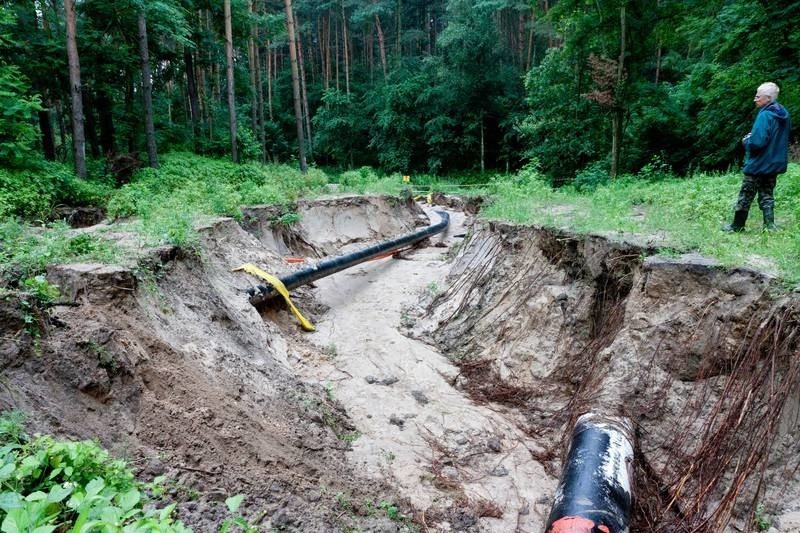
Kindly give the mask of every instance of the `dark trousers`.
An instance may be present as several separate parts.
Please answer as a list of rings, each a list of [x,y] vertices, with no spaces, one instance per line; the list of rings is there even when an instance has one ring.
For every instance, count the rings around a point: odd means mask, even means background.
[[[770,174],[768,175],[744,175],[743,180],[735,208],[736,211],[748,211],[754,198],[758,193],[758,205],[761,210],[770,209],[774,209],[774,190],[776,183],[776,174]]]

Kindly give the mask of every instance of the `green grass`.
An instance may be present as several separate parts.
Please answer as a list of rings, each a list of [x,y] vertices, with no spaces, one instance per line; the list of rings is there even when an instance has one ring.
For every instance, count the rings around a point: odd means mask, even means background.
[[[0,220],[0,286],[17,286],[44,272],[48,264],[88,261],[112,262],[119,257],[119,250],[113,243],[89,234],[72,235],[67,225],[61,221],[44,227],[29,226],[11,218],[4,221]]]
[[[491,195],[495,200],[483,210],[483,217],[571,229],[577,232],[640,236],[669,253],[693,251],[716,258],[725,266],[752,266],[774,272],[790,283],[800,283],[800,165],[794,164],[779,178],[776,193],[776,221],[780,230],[767,234],[761,233],[760,211],[754,205],[746,233],[725,235],[718,228],[729,220],[741,179],[740,173],[700,174],[685,180],[653,172],[623,177],[592,189],[592,178],[580,182],[590,190],[568,187],[554,190],[536,170],[528,167],[515,174],[485,174],[443,178],[431,175],[411,175],[406,182],[401,174],[384,175],[367,166],[332,176],[316,168],[305,175],[289,165],[234,164],[228,161],[183,153],[163,154],[161,169],[142,169],[124,186],[115,190],[102,178],[76,180],[63,165],[48,164],[31,171],[0,171],[0,181],[9,186],[0,199],[0,285],[13,285],[41,273],[49,263],[93,260],[110,263],[119,257],[120,251],[99,236],[72,236],[64,224],[29,226],[11,217],[44,218],[57,202],[106,207],[109,216],[125,222],[124,229],[140,234],[145,245],[170,244],[191,249],[200,241],[194,226],[209,216],[241,217],[241,205],[280,204],[287,206],[286,224],[296,221],[289,205],[299,198],[316,196],[330,191],[329,184],[336,184],[336,191],[366,194],[420,195],[436,192],[466,195]]]
[[[724,266],[751,266],[773,272],[790,284],[800,283],[800,269],[796,268],[800,260],[800,164],[791,164],[787,173],[779,176],[775,194],[777,231],[763,234],[760,211],[756,205],[752,206],[746,232],[732,234],[721,232],[720,227],[730,219],[741,182],[741,175],[734,172],[722,174],[700,174],[690,178],[669,178],[656,181],[626,176],[590,191],[580,192],[570,187],[554,190],[531,169],[522,170],[514,179],[499,181],[494,184],[495,201],[481,212],[485,218],[567,228],[580,233],[595,233],[620,236],[637,235],[666,250],[692,251],[715,258]]]
[[[198,241],[193,228],[200,219],[210,216],[229,216],[241,219],[241,206],[259,204],[288,204],[303,196],[319,194],[328,182],[327,176],[321,171],[312,168],[305,176],[289,165],[263,165],[255,163],[236,165],[230,162],[183,153],[163,155],[161,167],[156,170],[148,168],[137,172],[133,180],[116,191],[108,203],[108,215],[112,218],[135,217],[141,221],[141,230],[149,244],[168,243],[189,248]]]

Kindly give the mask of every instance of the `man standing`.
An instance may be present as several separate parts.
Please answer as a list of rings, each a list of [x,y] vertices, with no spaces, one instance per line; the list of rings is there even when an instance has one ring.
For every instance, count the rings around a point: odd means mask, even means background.
[[[777,175],[786,171],[788,160],[788,140],[791,127],[791,121],[788,111],[777,102],[779,88],[775,83],[767,82],[759,86],[753,101],[759,110],[751,130],[742,140],[746,153],[745,163],[743,169],[744,177],[735,208],[733,223],[721,227],[723,231],[743,232],[753,198],[758,192],[758,204],[763,214],[764,230],[775,230],[774,217],[774,199],[773,194]]]

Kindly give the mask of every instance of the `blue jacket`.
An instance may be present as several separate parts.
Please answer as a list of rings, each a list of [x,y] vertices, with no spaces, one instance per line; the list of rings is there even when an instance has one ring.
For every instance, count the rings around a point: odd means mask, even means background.
[[[777,102],[772,102],[759,110],[751,131],[744,141],[746,155],[743,173],[747,175],[766,175],[786,172],[788,160],[788,143],[791,121],[788,111]]]

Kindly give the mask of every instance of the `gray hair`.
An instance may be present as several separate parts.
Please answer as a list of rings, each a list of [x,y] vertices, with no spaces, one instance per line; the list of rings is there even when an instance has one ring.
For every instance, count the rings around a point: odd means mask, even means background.
[[[779,88],[775,83],[771,82],[765,82],[760,85],[757,90],[757,94],[768,96],[770,102],[773,102],[777,100],[779,92]]]

